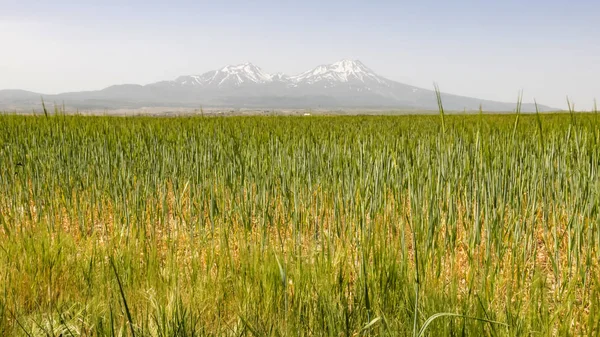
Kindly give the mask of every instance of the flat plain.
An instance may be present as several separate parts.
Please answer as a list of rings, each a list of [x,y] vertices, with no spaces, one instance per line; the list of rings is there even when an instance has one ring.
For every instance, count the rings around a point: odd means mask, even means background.
[[[40,116],[0,115],[0,336],[14,336],[539,336],[600,334],[600,117],[596,113],[530,115],[362,116],[113,117],[56,115]]]

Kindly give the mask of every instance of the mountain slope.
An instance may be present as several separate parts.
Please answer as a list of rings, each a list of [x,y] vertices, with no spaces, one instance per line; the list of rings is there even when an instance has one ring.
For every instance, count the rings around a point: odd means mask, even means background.
[[[297,75],[269,74],[251,63],[232,65],[198,75],[181,76],[171,81],[163,81],[145,85],[117,85],[96,91],[65,93],[57,95],[43,95],[47,101],[65,102],[69,107],[88,108],[129,108],[149,106],[188,107],[206,106],[268,108],[400,108],[431,110],[438,109],[434,91],[403,84],[387,79],[377,74],[358,60],[342,60],[328,65],[321,65]],[[455,95],[442,94],[444,106],[447,110],[477,110],[481,104],[486,111],[512,111],[517,104],[483,100]],[[18,90],[0,90],[0,108],[35,105],[42,95]],[[535,111],[534,104],[523,104],[523,111]],[[545,106],[540,106],[543,111],[554,110]]]

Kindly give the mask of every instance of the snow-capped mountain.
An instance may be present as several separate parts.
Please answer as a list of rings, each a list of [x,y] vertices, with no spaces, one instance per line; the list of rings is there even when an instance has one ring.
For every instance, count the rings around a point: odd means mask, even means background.
[[[171,81],[163,81],[145,85],[115,85],[98,91],[67,93],[56,95],[43,95],[47,101],[63,101],[72,107],[83,108],[123,108],[153,106],[186,107],[208,106],[270,108],[405,108],[429,110],[437,110],[437,100],[433,91],[404,84],[387,79],[379,75],[359,61],[346,59],[331,64],[318,66],[313,69],[291,76],[282,73],[270,74],[251,63],[232,65],[198,75],[181,76]],[[447,110],[477,110],[480,104],[488,111],[512,111],[516,104],[488,101],[454,95],[442,94],[444,106]],[[0,90],[0,107],[37,106],[40,94]],[[523,111],[536,111],[533,104],[523,104]],[[546,110],[550,108],[540,107]]]
[[[224,88],[234,86],[239,86],[255,84],[262,84],[272,82],[274,75],[267,74],[260,68],[250,63],[245,63],[243,64],[226,66],[218,70],[210,71],[200,75],[194,75],[182,76],[171,82],[171,84],[194,87],[195,86]]]
[[[298,84],[305,84],[310,85],[320,83],[326,85],[336,85],[340,83],[357,83],[387,85],[387,80],[375,74],[372,70],[368,68],[361,62],[357,60],[342,60],[329,65],[321,65],[313,69],[294,76],[289,77],[292,81]]]

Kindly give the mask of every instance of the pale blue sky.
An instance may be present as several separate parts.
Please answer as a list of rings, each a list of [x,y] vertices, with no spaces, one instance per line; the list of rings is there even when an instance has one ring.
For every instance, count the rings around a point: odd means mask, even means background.
[[[227,65],[251,61],[268,72],[298,73],[318,65],[346,58],[358,59],[383,77],[429,89],[436,80],[444,92],[502,101],[515,101],[518,91],[524,89],[526,102],[534,100],[557,107],[566,107],[565,96],[569,95],[579,108],[591,109],[594,97],[600,96],[600,1],[584,0],[565,0],[445,1],[440,0],[402,1],[217,1],[64,1],[0,0],[0,89],[18,88],[49,94],[58,92],[100,89],[112,84],[129,83],[145,84],[156,81],[172,79],[180,75],[201,73]]]

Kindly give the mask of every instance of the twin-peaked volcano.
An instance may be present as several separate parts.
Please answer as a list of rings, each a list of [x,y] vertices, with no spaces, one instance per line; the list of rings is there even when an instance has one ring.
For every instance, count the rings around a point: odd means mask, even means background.
[[[279,108],[401,108],[431,110],[437,109],[437,100],[433,91],[396,82],[385,78],[377,74],[358,60],[342,60],[331,64],[322,65],[296,75],[270,74],[251,63],[232,65],[198,75],[181,76],[172,81],[163,81],[146,85],[116,85],[98,91],[67,93],[56,95],[43,95],[46,100],[63,101],[69,106],[80,108],[132,108],[156,106],[185,107],[211,106],[216,107]],[[447,110],[477,110],[481,104],[487,111],[512,111],[517,104],[497,102],[446,94],[442,94],[444,106]],[[0,91],[0,108],[31,107],[39,104],[40,94],[21,91]],[[523,111],[534,111],[534,106],[529,104],[523,104]],[[542,106],[542,110],[550,110]]]
[[[386,83],[385,79],[377,75],[363,64],[359,61],[344,60],[328,65],[322,65],[297,75],[290,76],[285,74],[271,74],[267,73],[257,66],[251,63],[247,63],[236,65],[230,65],[217,70],[210,71],[199,75],[193,75],[181,76],[173,81],[161,82],[156,84],[167,84],[172,86],[205,87],[214,87],[219,88],[236,87],[277,82],[285,83],[291,86],[316,84],[335,85],[338,83],[347,83],[358,82],[366,84],[370,82],[375,83]]]

